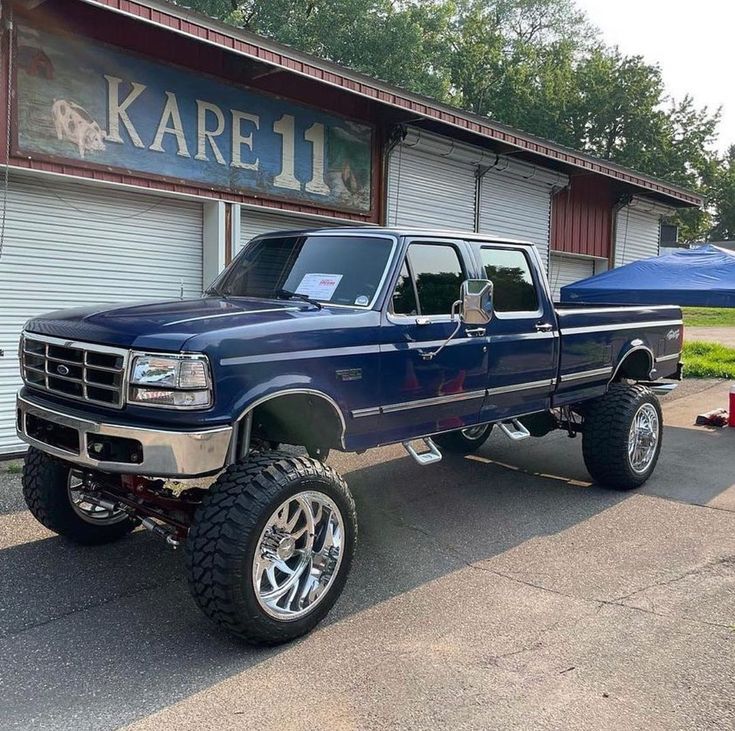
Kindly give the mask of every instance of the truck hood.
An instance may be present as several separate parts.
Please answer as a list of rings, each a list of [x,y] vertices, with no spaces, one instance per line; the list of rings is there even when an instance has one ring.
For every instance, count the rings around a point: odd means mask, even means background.
[[[257,325],[256,330],[261,333],[280,323],[278,330],[282,330],[284,321],[304,320],[309,320],[314,327],[318,328],[324,317],[338,313],[326,306],[320,310],[309,304],[297,301],[207,297],[198,299],[157,301],[137,304],[123,304],[60,310],[31,319],[26,325],[27,331],[60,338],[142,349],[173,351],[183,350],[188,340],[217,332],[238,330],[249,325]]]

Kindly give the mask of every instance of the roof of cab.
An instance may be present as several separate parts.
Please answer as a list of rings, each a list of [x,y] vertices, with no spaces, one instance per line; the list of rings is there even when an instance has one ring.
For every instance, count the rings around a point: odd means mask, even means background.
[[[533,246],[533,243],[529,241],[494,235],[490,233],[482,233],[440,229],[423,229],[419,227],[381,227],[369,225],[357,226],[347,225],[318,228],[306,228],[272,231],[253,238],[264,238],[278,236],[302,234],[337,235],[362,235],[369,234],[373,236],[386,235],[397,237],[429,237],[439,239],[457,239],[529,246]]]

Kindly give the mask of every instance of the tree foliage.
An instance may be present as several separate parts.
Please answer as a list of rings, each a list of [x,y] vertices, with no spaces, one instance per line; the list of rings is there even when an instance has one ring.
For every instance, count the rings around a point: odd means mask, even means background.
[[[710,200],[711,206],[714,211],[714,224],[710,232],[709,239],[715,241],[735,239],[735,144],[728,149],[722,162],[715,170],[710,190]]]
[[[683,240],[693,240],[706,236],[735,236],[735,147],[722,160],[713,152],[720,112],[697,107],[690,96],[675,101],[667,96],[660,67],[602,44],[598,34],[572,0],[186,0],[187,4],[210,15],[411,90],[469,110],[501,122],[705,194],[709,202],[704,211],[688,211],[678,216]]]

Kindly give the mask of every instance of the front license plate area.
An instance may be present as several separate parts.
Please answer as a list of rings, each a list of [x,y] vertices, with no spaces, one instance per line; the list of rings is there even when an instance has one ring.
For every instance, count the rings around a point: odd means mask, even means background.
[[[32,438],[43,443],[66,451],[78,455],[80,452],[80,436],[78,431],[70,427],[55,423],[29,413],[25,415],[25,430],[27,435]]]

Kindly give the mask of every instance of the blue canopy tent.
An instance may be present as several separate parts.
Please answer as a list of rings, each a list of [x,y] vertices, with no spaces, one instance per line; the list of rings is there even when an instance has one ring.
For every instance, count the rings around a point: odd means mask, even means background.
[[[565,286],[561,290],[561,303],[649,304],[724,307],[735,307],[735,252],[712,245],[706,245],[693,249],[683,249],[671,254],[638,261]]]

